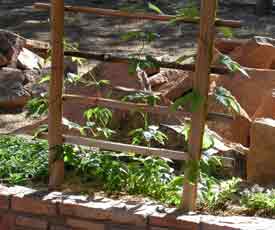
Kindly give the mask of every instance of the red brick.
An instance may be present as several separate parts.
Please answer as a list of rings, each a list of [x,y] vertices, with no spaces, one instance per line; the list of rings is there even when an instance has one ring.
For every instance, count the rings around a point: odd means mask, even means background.
[[[18,197],[12,197],[11,206],[13,210],[21,212],[30,213],[41,215],[56,216],[57,214],[57,209],[56,204],[40,200],[27,197],[20,198]]]
[[[9,204],[10,200],[9,196],[4,195],[0,194],[0,209],[5,209],[5,210],[9,209]]]
[[[105,230],[105,226],[104,224],[94,223],[95,222],[81,220],[69,218],[68,220],[67,218],[66,224],[74,229],[77,228],[85,230],[87,229],[88,230]]]
[[[190,215],[178,216],[176,214],[172,214],[158,213],[160,214],[155,214],[149,217],[149,224],[152,226],[169,227],[169,230],[171,227],[181,230],[199,230],[200,228],[200,216],[194,216]]]
[[[3,230],[12,230],[14,229],[15,221],[15,216],[12,214],[8,213],[2,214],[0,212],[0,229]]]
[[[19,216],[17,217],[16,218],[16,224],[17,226],[28,227],[34,228],[36,229],[47,230],[48,224],[48,222],[44,220],[36,218],[20,216]]]
[[[111,219],[111,212],[107,210],[105,210],[90,208],[76,204],[75,205],[71,204],[66,204],[68,205],[61,205],[60,208],[60,213],[61,215],[78,217],[90,219],[101,220],[107,220]]]

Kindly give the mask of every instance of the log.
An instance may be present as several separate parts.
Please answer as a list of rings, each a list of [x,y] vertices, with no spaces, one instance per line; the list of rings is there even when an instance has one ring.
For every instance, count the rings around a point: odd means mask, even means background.
[[[81,58],[96,60],[106,62],[129,63],[131,59],[127,57],[117,56],[109,54],[102,54],[89,52],[73,51],[65,51],[64,54],[66,56],[80,57]],[[154,63],[158,66],[163,68],[178,69],[188,71],[195,71],[195,65],[193,64],[180,64],[173,62],[168,62],[158,61],[157,59],[153,59]],[[230,73],[228,69],[224,67],[212,67],[211,69],[211,73],[216,74],[228,74]],[[136,60],[140,60],[142,59],[138,59]]]
[[[207,114],[207,105],[209,89],[209,79],[210,65],[211,65],[214,40],[214,29],[216,14],[217,4],[217,0],[211,0],[207,1],[201,0],[201,16],[200,31],[195,74],[193,80],[193,89],[197,92],[202,96],[202,103],[198,107],[196,111],[192,113],[190,136],[189,140],[188,151],[191,162],[192,160],[192,165],[198,165],[201,158],[201,150]],[[197,179],[194,183],[190,183],[189,178],[194,172],[187,167],[184,174],[185,175],[182,208],[186,211],[195,211],[196,207],[197,189]],[[196,168],[192,169],[196,171]]]
[[[93,106],[97,106],[108,107],[113,109],[117,109],[127,111],[131,110],[138,111],[148,112],[151,113],[168,115],[178,117],[186,118],[186,119],[190,118],[191,114],[192,113],[181,111],[177,111],[175,112],[171,111],[170,107],[157,105],[153,106],[138,103],[124,102],[116,100],[109,99],[97,97],[86,97],[79,95],[73,95],[65,94],[64,93],[63,98],[64,101],[69,100],[75,103],[76,103]],[[227,123],[232,122],[234,118],[231,116],[225,114],[217,113],[209,113],[207,117],[208,121],[219,121]]]
[[[94,14],[100,16],[104,16],[121,17],[133,19],[148,20],[161,21],[168,22],[176,18],[174,17],[176,16],[168,15],[162,15],[143,13],[135,13],[124,11],[97,8],[87,7],[83,7],[67,5],[65,7],[65,11],[77,13],[79,12],[82,13],[89,13]],[[241,21],[231,20],[216,19],[215,21],[215,25],[218,26],[236,28],[240,28],[241,26]],[[191,18],[185,17],[180,20],[181,22],[188,23],[196,24],[200,23],[200,18],[198,17]],[[34,6],[35,9],[44,10],[49,10],[50,6],[50,4],[42,3],[35,3]]]
[[[49,109],[48,122],[49,134],[48,138],[49,144],[49,189],[52,190],[58,189],[64,180],[64,163],[60,147],[63,143],[62,134],[62,102],[63,80],[64,66],[63,45],[64,23],[64,0],[52,0],[51,22],[52,50],[52,74],[50,79],[49,90]]]

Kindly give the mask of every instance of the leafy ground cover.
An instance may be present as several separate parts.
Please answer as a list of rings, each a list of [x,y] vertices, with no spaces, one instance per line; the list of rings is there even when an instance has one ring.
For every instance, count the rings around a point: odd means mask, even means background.
[[[126,194],[147,197],[168,205],[176,206],[180,204],[180,199],[182,192],[182,186],[184,177],[179,170],[174,169],[175,163],[167,159],[148,157],[142,157],[126,153],[117,153],[84,148],[77,146],[63,145],[66,172],[67,178],[63,189],[88,194],[103,191],[106,196],[116,195],[120,197]],[[200,211],[215,214],[239,214],[275,217],[275,189],[269,188],[264,188],[257,185],[250,185],[238,178],[220,178],[218,174],[219,164],[219,159],[215,158],[210,158],[201,162],[201,166],[199,190],[199,203]],[[9,136],[0,136],[0,173],[1,183],[9,185],[23,185],[41,187],[46,186],[48,174],[48,162],[47,164],[48,147],[47,142],[35,139],[26,139],[21,137]]]

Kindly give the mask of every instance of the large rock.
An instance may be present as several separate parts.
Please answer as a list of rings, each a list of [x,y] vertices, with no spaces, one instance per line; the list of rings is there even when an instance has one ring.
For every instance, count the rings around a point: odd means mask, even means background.
[[[26,103],[29,98],[30,98],[30,94],[24,87],[24,82],[26,78],[23,72],[19,70],[11,68],[2,68],[0,71],[0,107],[5,108],[12,108],[23,107]]]
[[[275,119],[275,90],[273,89],[269,89],[271,90],[267,91],[262,100],[260,105],[253,116],[253,119],[260,118],[264,118],[262,117]]]
[[[230,57],[241,65],[247,67],[263,69],[275,69],[275,39],[264,37],[259,37],[257,36],[249,40],[244,44],[234,49],[229,55]]]
[[[263,185],[273,184],[275,180],[275,172],[274,168],[275,164],[275,120],[263,118],[259,118],[254,121],[252,125],[251,132],[251,140],[250,151],[247,158],[247,176],[249,181],[255,183]]]
[[[23,38],[16,34],[8,31],[2,30],[0,30],[0,67],[10,65],[15,67],[17,63],[17,59],[20,52],[24,46],[25,42],[25,40]]]

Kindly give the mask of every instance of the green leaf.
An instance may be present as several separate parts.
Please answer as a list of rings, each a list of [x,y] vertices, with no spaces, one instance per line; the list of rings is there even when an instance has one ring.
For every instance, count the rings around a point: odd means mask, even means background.
[[[241,110],[241,107],[237,100],[231,93],[231,92],[226,89],[222,87],[216,87],[214,91],[214,95],[217,101],[219,102],[227,108],[231,110],[232,110],[238,114],[240,114]]]
[[[48,73],[47,75],[43,76],[39,82],[37,83],[41,84],[47,82],[51,81],[50,80],[50,76],[51,77]]]
[[[228,27],[218,27],[219,31],[223,34],[225,38],[232,38],[234,34],[233,33],[232,29]]]
[[[232,60],[229,56],[225,55],[221,55],[220,58],[220,64],[222,64],[226,66],[229,70],[230,71],[233,73],[234,73],[238,71],[242,73],[245,77],[249,78],[249,75],[242,66],[238,63]]]
[[[158,7],[150,2],[148,2],[148,5],[149,9],[153,10],[154,11],[159,14],[164,14],[159,7]]]
[[[178,98],[171,107],[171,110],[175,112],[178,108],[187,104],[187,103],[191,103],[191,108],[190,108],[192,112],[195,112],[201,104],[203,101],[203,97],[197,92],[193,90],[193,91],[188,93],[182,97]]]

